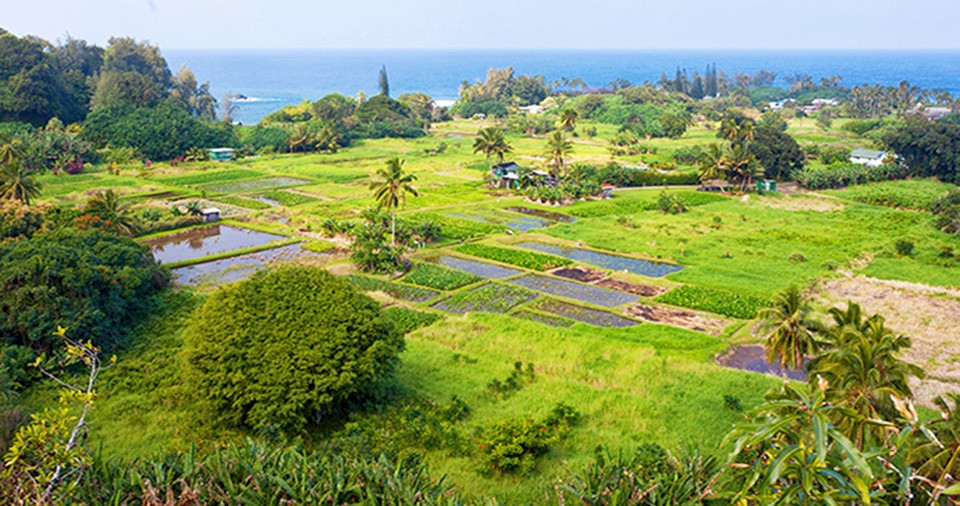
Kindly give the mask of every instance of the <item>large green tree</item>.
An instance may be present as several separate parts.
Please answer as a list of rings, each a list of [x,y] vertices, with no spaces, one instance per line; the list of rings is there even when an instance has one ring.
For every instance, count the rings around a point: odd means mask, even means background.
[[[379,208],[391,212],[391,244],[396,245],[396,209],[405,205],[406,194],[418,196],[418,191],[410,184],[417,179],[417,175],[410,173],[405,173],[403,169],[404,160],[394,157],[386,162],[386,167],[377,170],[376,177],[370,184],[370,188],[374,193],[374,197]]]
[[[209,298],[185,332],[183,356],[189,384],[210,418],[226,425],[256,429],[272,427],[297,432],[331,414],[336,405],[367,385],[382,378],[392,370],[403,347],[403,338],[381,311],[379,303],[323,269],[300,266],[257,272],[248,280],[227,286]]]
[[[824,328],[819,321],[813,318],[811,302],[796,285],[791,285],[787,289],[773,297],[772,306],[760,310],[758,316],[764,320],[763,329],[765,333],[764,346],[767,352],[767,361],[771,363],[777,362],[781,367],[796,369],[803,365],[805,357],[814,355],[821,347],[817,334]]]

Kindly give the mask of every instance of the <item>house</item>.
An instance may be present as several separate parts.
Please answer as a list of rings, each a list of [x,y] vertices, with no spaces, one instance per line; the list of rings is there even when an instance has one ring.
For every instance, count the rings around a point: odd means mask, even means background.
[[[850,162],[857,164],[866,165],[872,167],[881,165],[886,157],[886,153],[882,151],[870,150],[862,148],[857,148],[852,151],[849,158]]]
[[[519,180],[518,171],[520,167],[519,165],[513,162],[505,162],[491,166],[491,176],[496,179],[500,179],[499,186],[501,188],[515,188],[519,186]]]
[[[543,107],[538,104],[531,105],[519,107],[519,110],[528,114],[539,114],[543,111]]]
[[[791,103],[795,103],[796,100],[789,98],[774,102],[768,102],[768,106],[770,110],[777,111],[782,110],[786,106]]]
[[[834,98],[827,98],[829,99],[822,98],[812,99],[812,105],[816,107],[821,108],[829,106],[839,106],[839,101]]]
[[[952,112],[951,108],[943,107],[927,107],[918,113],[922,116],[929,121],[937,121],[944,117]]]
[[[221,162],[226,161],[230,161],[234,160],[234,149],[230,148],[214,148],[210,149],[206,149],[210,160],[215,161]]]
[[[220,221],[220,217],[221,211],[216,208],[203,208],[201,212],[202,219],[204,223],[211,223]]]

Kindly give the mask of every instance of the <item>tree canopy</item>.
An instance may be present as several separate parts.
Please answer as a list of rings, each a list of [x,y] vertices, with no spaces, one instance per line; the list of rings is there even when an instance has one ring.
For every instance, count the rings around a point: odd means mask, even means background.
[[[380,305],[373,299],[359,292],[345,281],[321,269],[310,267],[284,267],[274,270],[257,272],[250,279],[226,287],[209,298],[185,332],[184,357],[195,393],[209,409],[211,417],[221,423],[238,427],[259,428],[270,426],[295,432],[331,411],[335,405],[365,386],[383,377],[392,370],[403,347],[402,337],[381,311]]]

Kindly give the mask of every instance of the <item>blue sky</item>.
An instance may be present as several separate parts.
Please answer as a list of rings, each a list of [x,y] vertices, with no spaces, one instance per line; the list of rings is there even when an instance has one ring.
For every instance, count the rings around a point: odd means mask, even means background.
[[[960,2],[953,0],[814,0],[786,2],[778,0],[578,0],[423,0],[403,2],[392,0],[3,0],[0,26],[19,35],[32,34],[54,41],[67,34],[103,45],[112,34],[149,40],[165,48],[336,48],[629,49],[960,49],[960,33],[952,25],[960,16]]]

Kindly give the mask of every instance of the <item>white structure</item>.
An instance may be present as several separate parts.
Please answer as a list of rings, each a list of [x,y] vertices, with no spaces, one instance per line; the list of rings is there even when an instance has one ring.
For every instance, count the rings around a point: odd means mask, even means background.
[[[539,114],[543,111],[543,107],[538,104],[534,104],[532,105],[525,106],[518,108],[522,111],[529,114]]]
[[[839,106],[839,100],[832,98],[827,99],[821,98],[811,100],[812,105],[820,108],[828,106]]]
[[[886,157],[886,153],[882,151],[870,150],[861,148],[857,148],[851,152],[849,159],[851,163],[866,165],[872,167],[881,165]]]
[[[220,220],[221,211],[216,208],[205,208],[201,210],[201,215],[203,219],[203,222],[208,223],[216,222]]]

